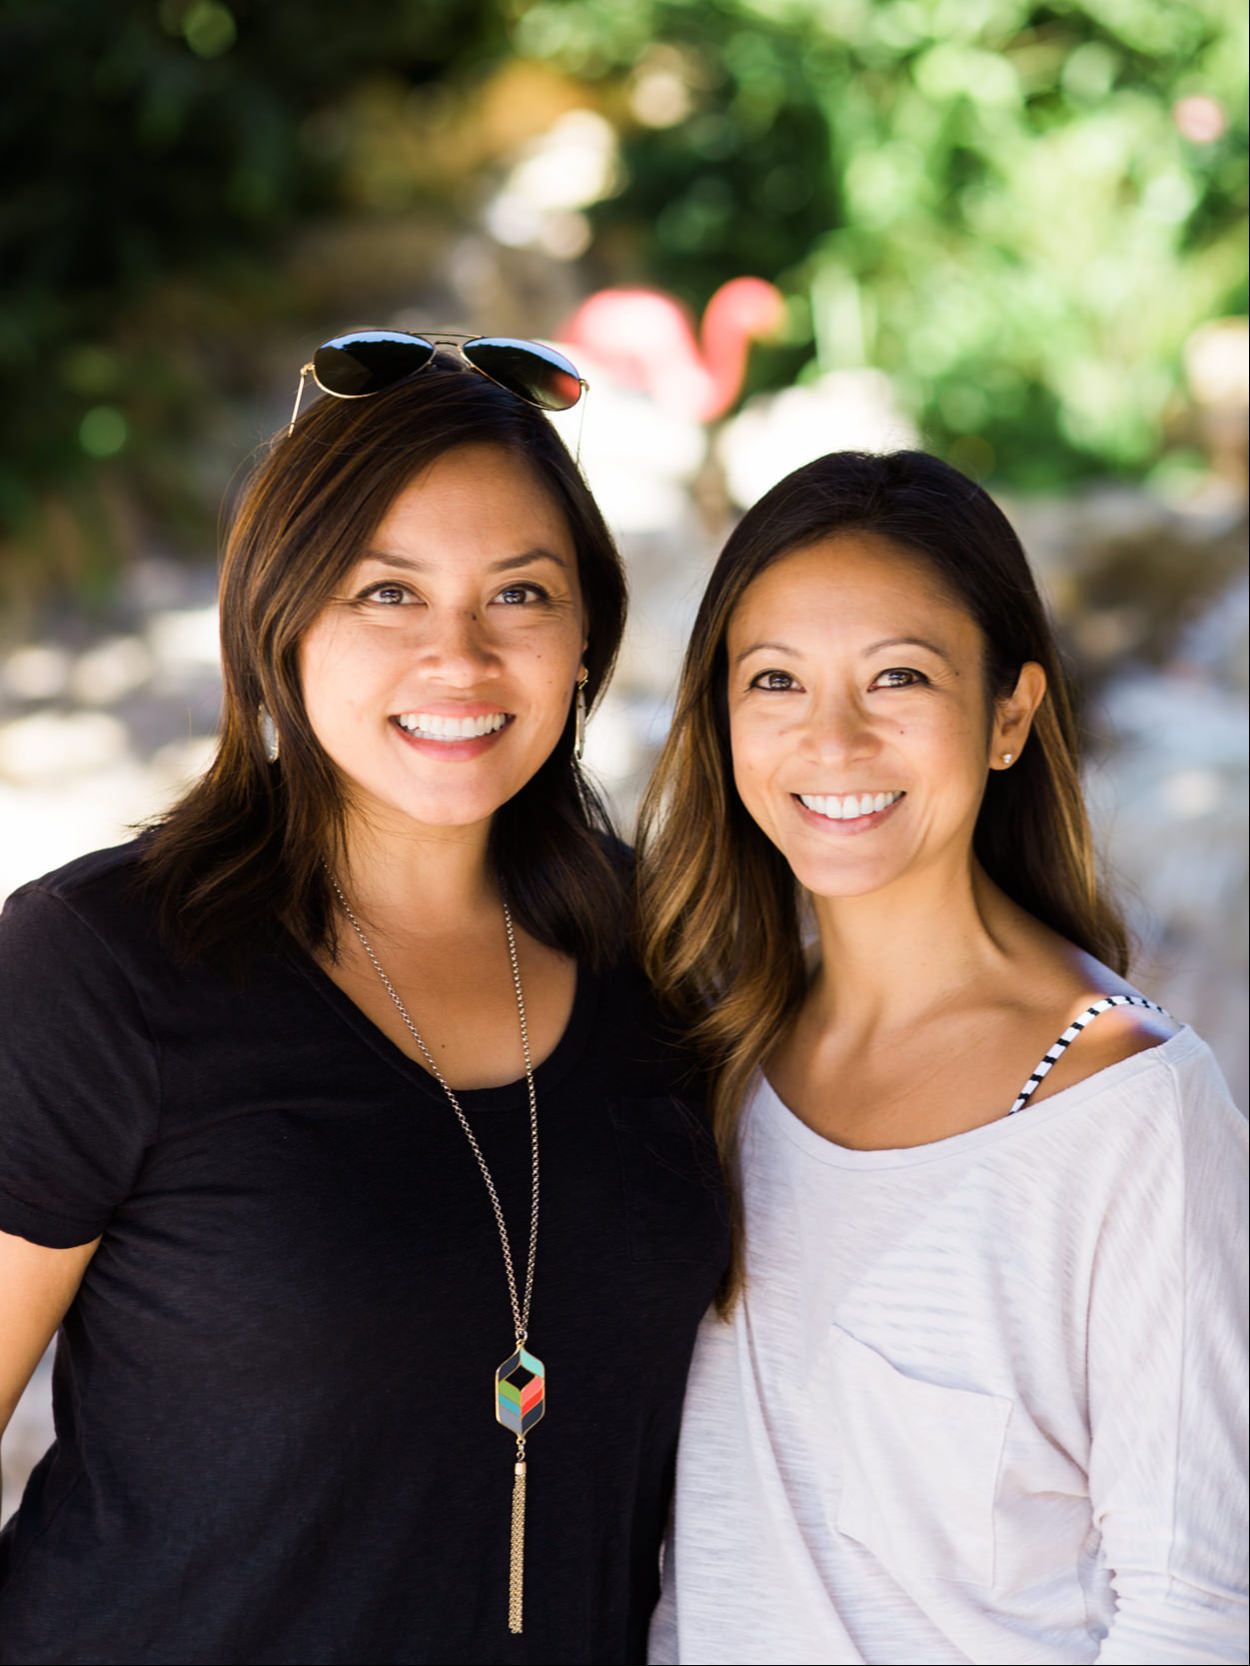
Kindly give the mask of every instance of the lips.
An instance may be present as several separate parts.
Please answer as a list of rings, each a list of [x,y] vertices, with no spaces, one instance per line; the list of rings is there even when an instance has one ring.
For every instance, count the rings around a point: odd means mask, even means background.
[[[500,732],[512,719],[511,714],[497,710],[490,712],[460,716],[442,713],[406,712],[395,715],[391,720],[408,734],[420,739],[447,742],[460,742],[482,738]]]
[[[836,821],[856,820],[885,810],[905,796],[904,792],[895,790],[883,792],[842,795],[814,795],[798,794],[794,795],[806,809],[829,820]]]

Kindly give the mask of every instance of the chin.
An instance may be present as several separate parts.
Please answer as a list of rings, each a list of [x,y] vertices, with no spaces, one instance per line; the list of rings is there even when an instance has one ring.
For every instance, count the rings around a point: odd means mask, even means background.
[[[489,822],[512,794],[492,794],[451,799],[446,795],[433,796],[428,800],[395,804],[395,811],[409,821],[424,827],[454,829],[478,826]]]
[[[795,859],[790,852],[782,851],[797,881],[813,896],[834,899],[866,896],[886,888],[899,876],[894,866],[889,869],[875,863],[856,863]]]
[[[405,825],[452,830],[488,822],[498,808],[512,794],[506,790],[482,790],[480,785],[476,789],[413,791],[409,782],[406,791],[392,784],[356,782],[353,796],[355,807],[365,820],[378,820],[397,829]]]
[[[799,882],[813,897],[831,900],[857,898],[871,895],[886,888],[889,880],[863,876],[832,876],[822,873],[808,878],[797,875]]]

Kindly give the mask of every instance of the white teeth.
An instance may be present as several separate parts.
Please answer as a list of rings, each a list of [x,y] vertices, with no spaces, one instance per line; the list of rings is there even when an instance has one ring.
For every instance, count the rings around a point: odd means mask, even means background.
[[[457,740],[476,738],[499,731],[508,720],[508,714],[500,712],[474,717],[459,718],[438,714],[413,712],[398,714],[396,722],[408,732],[428,739]]]
[[[883,810],[903,796],[901,791],[856,795],[798,795],[802,804],[807,808],[831,820],[855,819]]]

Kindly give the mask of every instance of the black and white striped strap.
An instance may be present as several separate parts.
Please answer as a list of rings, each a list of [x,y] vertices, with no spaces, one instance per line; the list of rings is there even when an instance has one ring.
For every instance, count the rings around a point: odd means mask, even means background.
[[[1133,995],[1111,995],[1098,1000],[1072,1022],[1041,1060],[1025,1084],[1008,1114],[1014,1114],[1022,1110],[1036,1089],[1077,1035],[1102,1013],[1115,1007],[1129,1005],[1146,1008],[1170,1018],[1164,1008],[1145,997]]]

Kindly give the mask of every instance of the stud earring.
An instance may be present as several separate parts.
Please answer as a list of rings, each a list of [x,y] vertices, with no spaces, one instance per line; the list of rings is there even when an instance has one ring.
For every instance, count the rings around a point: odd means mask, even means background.
[[[279,738],[275,723],[266,706],[262,703],[258,709],[258,726],[262,745],[265,751],[268,762],[271,764],[277,761],[280,749]]]
[[[585,695],[585,690],[588,680],[588,672],[582,668],[577,680],[575,698],[575,727],[573,753],[575,762],[580,764],[584,748],[585,731],[587,714]]]
[[[1013,760],[1015,755],[1010,752],[1001,753],[1001,760],[1004,765],[1009,765]]]

